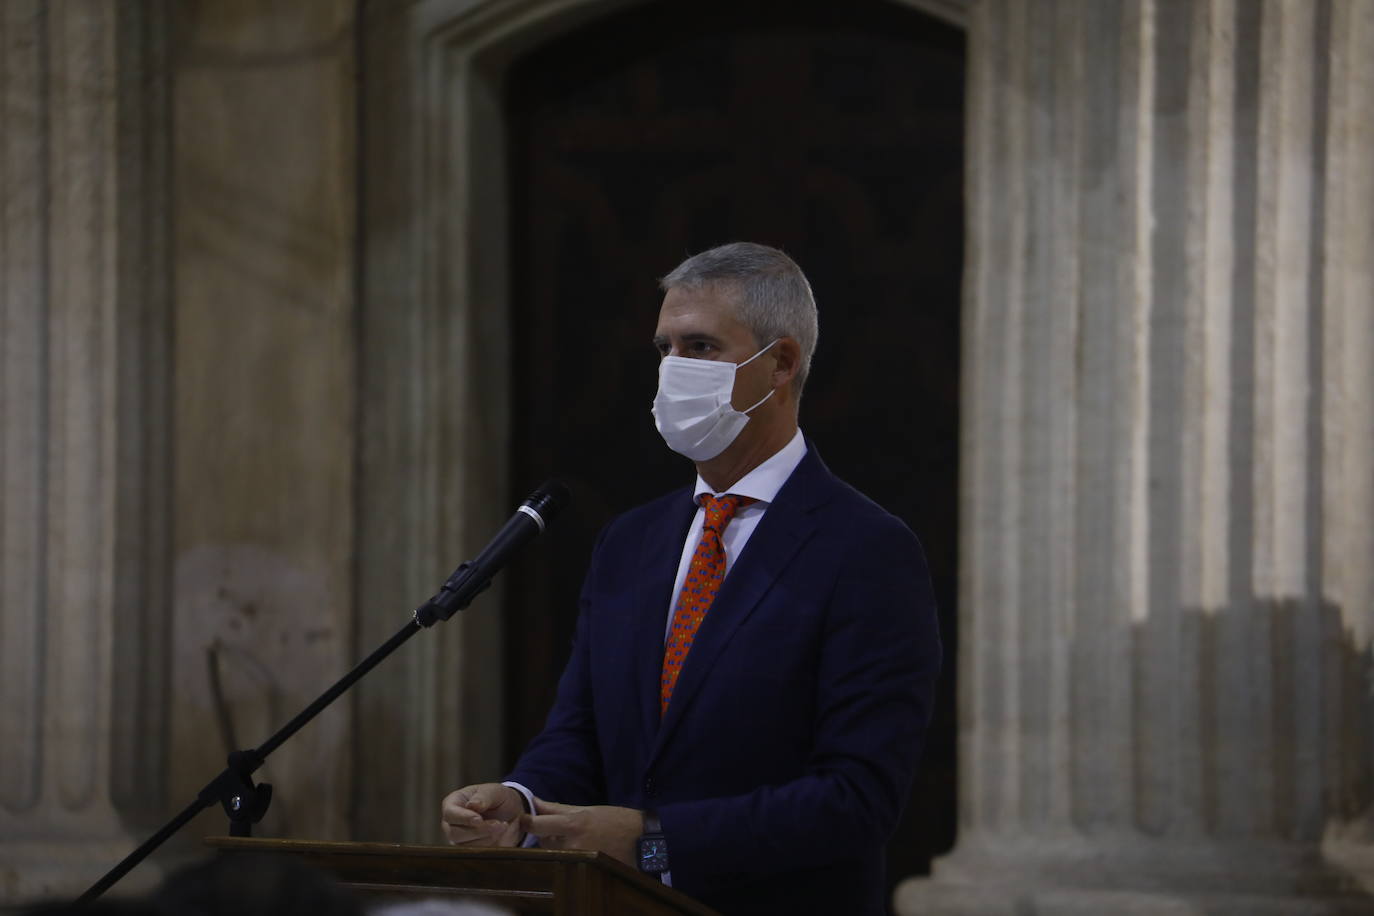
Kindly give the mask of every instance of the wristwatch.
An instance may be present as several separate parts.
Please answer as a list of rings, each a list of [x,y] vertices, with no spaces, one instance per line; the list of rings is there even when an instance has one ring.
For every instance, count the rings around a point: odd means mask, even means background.
[[[646,810],[643,817],[644,831],[638,840],[638,867],[644,873],[657,876],[669,871],[669,864],[667,843],[659,819],[655,813]]]

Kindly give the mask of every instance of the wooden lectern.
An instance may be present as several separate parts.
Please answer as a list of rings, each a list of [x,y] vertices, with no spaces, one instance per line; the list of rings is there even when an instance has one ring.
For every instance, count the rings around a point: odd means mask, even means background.
[[[518,914],[554,914],[558,916],[660,916],[664,914],[717,915],[712,910],[599,852],[328,842],[252,838],[212,837],[205,842],[223,856],[251,854],[289,857],[330,874],[346,886],[372,898],[412,899],[437,898],[467,898],[491,903]]]

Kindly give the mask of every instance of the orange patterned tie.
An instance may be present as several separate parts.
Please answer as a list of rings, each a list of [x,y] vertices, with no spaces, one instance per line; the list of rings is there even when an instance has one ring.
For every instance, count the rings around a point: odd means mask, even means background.
[[[711,605],[725,575],[726,559],[721,537],[726,526],[739,508],[756,502],[753,498],[731,495],[718,498],[704,493],[702,498],[705,514],[701,538],[692,557],[677,603],[666,646],[661,682],[661,714],[666,712],[673,690],[699,627]]]

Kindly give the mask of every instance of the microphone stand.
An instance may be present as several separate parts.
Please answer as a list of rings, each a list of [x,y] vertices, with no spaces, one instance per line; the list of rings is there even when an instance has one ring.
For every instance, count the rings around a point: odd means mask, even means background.
[[[271,801],[272,785],[252,782],[252,777],[270,754],[416,633],[468,607],[476,595],[488,588],[492,577],[515,548],[544,529],[546,520],[566,502],[567,490],[550,481],[517,509],[516,515],[477,558],[460,566],[431,599],[416,609],[405,625],[256,749],[230,751],[226,769],[204,786],[190,804],[95,883],[77,901],[78,905],[90,902],[102,894],[196,816],[218,802],[230,820],[230,836],[251,836],[251,826],[263,817]]]
[[[413,617],[393,636],[329,688],[257,749],[230,751],[227,768],[198,791],[196,799],[108,872],[78,899],[78,905],[96,899],[201,812],[219,802],[229,819],[231,836],[251,836],[251,824],[260,821],[270,804],[272,786],[264,783],[254,784],[251,778],[269,755],[402,644],[423,628]]]

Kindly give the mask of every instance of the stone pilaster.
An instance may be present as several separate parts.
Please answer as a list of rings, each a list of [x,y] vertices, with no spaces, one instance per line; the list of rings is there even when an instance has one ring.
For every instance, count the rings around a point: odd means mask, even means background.
[[[1242,0],[1070,0],[1040,5],[984,0],[970,15],[970,183],[961,685],[961,810],[958,845],[928,879],[909,879],[897,893],[901,913],[1208,912],[1368,912],[1374,794],[1374,701],[1369,690],[1374,609],[1374,368],[1374,160],[1369,154],[1374,111],[1374,7],[1360,0],[1246,2]]]
[[[432,0],[422,3],[384,2],[369,5],[365,33],[369,79],[364,104],[370,117],[365,149],[365,270],[361,294],[358,632],[364,645],[376,645],[402,625],[408,607],[427,598],[459,562],[472,557],[511,512],[507,474],[510,335],[507,318],[506,185],[499,84],[492,71],[473,62],[527,23],[549,17],[555,4],[464,3]],[[501,577],[470,609],[417,636],[404,648],[405,660],[381,667],[356,690],[361,727],[356,744],[355,830],[359,839],[441,842],[437,805],[454,787],[501,776],[503,667],[501,607]]]
[[[86,0],[58,4],[19,0],[0,5],[0,410],[0,709],[0,901],[78,891],[119,860],[161,809],[165,754],[167,413],[166,408],[165,113],[163,5]]]
[[[229,748],[257,746],[352,666],[359,656],[354,641],[356,302],[357,78],[353,0],[250,4],[229,0],[177,0],[173,20],[175,363],[174,440],[173,647],[169,794],[183,805],[221,768]],[[261,836],[349,839],[352,696],[340,699],[267,760],[260,777],[275,786],[272,805],[256,832]],[[216,811],[186,828],[185,839],[226,832],[226,820]]]

